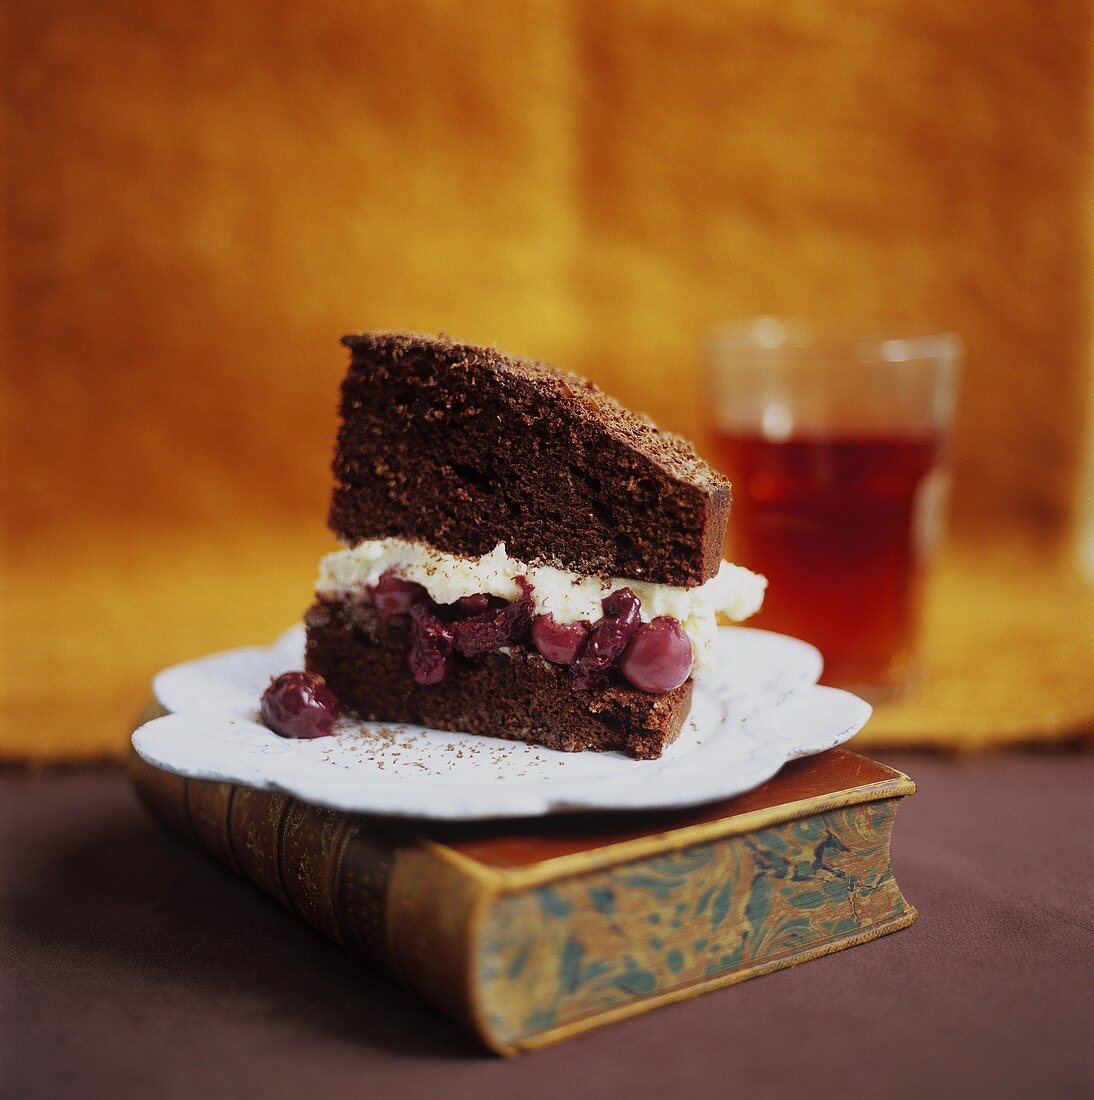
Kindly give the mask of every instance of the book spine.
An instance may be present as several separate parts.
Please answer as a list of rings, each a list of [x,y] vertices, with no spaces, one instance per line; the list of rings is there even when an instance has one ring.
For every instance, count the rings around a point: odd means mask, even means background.
[[[370,966],[390,976],[472,1029],[479,1030],[471,1004],[471,931],[475,926],[473,915],[485,898],[484,883],[442,848],[362,817],[355,817],[300,802],[281,793],[177,776],[149,765],[134,755],[130,770],[140,798],[153,815],[183,839],[205,850]]]

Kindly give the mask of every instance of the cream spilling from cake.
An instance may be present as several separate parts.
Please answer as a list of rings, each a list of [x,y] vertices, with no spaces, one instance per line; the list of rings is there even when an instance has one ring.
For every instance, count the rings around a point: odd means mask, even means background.
[[[363,593],[388,571],[423,586],[436,604],[448,604],[467,596],[483,593],[514,601],[522,594],[515,579],[523,575],[532,585],[537,614],[551,614],[556,622],[596,621],[602,614],[601,601],[612,592],[629,587],[641,602],[641,616],[645,622],[662,615],[677,618],[693,644],[697,669],[703,665],[712,647],[719,613],[738,622],[757,612],[763,601],[767,578],[724,560],[717,574],[702,585],[687,588],[637,580],[583,575],[549,566],[526,563],[507,555],[504,542],[479,558],[451,555],[419,542],[392,538],[364,541],[323,557],[316,591],[319,596],[336,597]]]

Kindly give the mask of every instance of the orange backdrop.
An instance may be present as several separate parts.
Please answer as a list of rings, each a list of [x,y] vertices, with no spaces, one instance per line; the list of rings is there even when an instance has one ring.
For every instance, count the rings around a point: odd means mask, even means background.
[[[855,323],[956,329],[969,348],[956,445],[955,526],[967,540],[1010,531],[1057,538],[1071,524],[1090,385],[1090,7],[1086,2],[954,4],[948,0],[673,3],[669,0],[460,4],[438,0],[390,4],[23,0],[8,3],[5,42],[5,362],[9,403],[7,644],[1,749],[9,755],[88,755],[115,750],[156,666],[221,645],[261,640],[300,614],[322,549],[342,331],[376,326],[439,330],[577,368],[672,429],[698,430],[697,347],[709,327],[729,317],[773,312]]]

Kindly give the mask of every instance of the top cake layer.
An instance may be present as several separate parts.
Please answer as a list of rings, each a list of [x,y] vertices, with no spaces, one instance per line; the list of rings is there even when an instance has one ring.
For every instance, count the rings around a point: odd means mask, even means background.
[[[451,554],[481,556],[502,542],[513,557],[585,574],[624,577],[677,586],[700,585],[718,572],[730,502],[730,484],[698,457],[691,445],[622,407],[587,380],[540,363],[449,340],[402,333],[362,333],[342,337],[353,356],[343,387],[330,526],[344,543],[391,537],[420,540]]]

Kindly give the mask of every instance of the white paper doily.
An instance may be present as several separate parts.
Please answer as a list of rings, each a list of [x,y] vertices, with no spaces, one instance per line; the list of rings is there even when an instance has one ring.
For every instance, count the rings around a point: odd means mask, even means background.
[[[636,761],[616,753],[568,753],[487,737],[430,730],[416,726],[342,719],[331,737],[308,741],[281,738],[257,721],[257,704],[271,677],[303,666],[303,629],[297,626],[269,646],[222,652],[167,668],[153,679],[156,700],[171,713],[140,726],[132,737],[137,753],[149,763],[182,775],[279,790],[310,802],[345,811],[439,819],[533,816],[567,811],[671,808],[693,805],[742,793],[769,779],[786,761],[840,745],[859,731],[871,715],[870,705],[848,692],[816,685],[823,665],[818,651],[800,640],[740,626],[719,628],[710,667],[695,688],[691,714],[676,742],[656,761]]]

